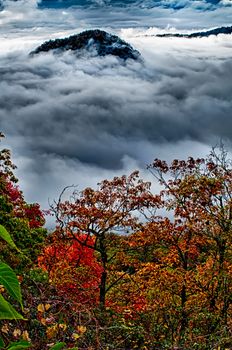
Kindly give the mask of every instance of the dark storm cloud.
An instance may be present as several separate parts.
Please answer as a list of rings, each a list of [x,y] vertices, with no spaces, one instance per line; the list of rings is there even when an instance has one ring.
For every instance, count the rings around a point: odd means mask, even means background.
[[[58,0],[60,1],[54,0],[43,0],[39,2],[39,7],[50,7],[52,8],[65,7],[65,8],[73,6],[87,7],[92,6],[102,6],[121,7],[134,6],[146,8],[147,7],[149,8],[162,6],[163,7],[170,7],[175,9],[179,9],[188,6],[194,6],[200,8],[209,8],[209,6],[213,6],[220,5],[224,5],[223,1],[219,0],[200,0],[202,1],[196,0]]]
[[[5,10],[0,12],[0,34],[8,35],[14,33],[19,33],[23,29],[23,35],[28,34],[25,29],[37,31],[37,38],[47,32],[47,37],[58,32],[76,32],[85,29],[95,28],[115,29],[133,27],[157,27],[164,28],[168,26],[180,29],[201,29],[224,25],[231,25],[232,7],[232,0],[222,0],[218,1],[210,0],[168,0],[122,1],[102,0],[72,1],[77,5],[73,7],[67,6],[64,8],[59,6],[63,4],[69,4],[69,1],[47,1],[42,2],[38,0],[2,0]],[[48,4],[52,3],[50,7],[40,7],[43,3]]]

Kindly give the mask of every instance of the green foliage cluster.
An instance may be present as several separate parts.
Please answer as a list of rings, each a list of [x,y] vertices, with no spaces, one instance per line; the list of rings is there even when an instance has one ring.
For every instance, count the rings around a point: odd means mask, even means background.
[[[12,162],[9,150],[5,149],[0,150],[0,224],[5,227],[10,234],[12,238],[17,244],[18,249],[17,254],[13,248],[2,241],[0,244],[0,259],[19,271],[22,267],[29,266],[30,261],[32,265],[36,260],[37,256],[43,245],[43,242],[48,232],[43,228],[44,220],[43,215],[37,204],[28,204],[24,199],[23,194],[19,189],[17,185],[17,179],[14,175],[14,170],[16,167]],[[0,133],[0,139],[4,137],[4,135]]]
[[[5,288],[11,298],[17,301],[20,305],[23,310],[22,297],[21,291],[17,277],[13,270],[6,264],[0,261],[0,281],[1,285]],[[0,320],[22,320],[25,318],[21,314],[17,312],[15,308],[6,300],[2,294],[0,294]],[[14,249],[18,250],[10,235],[4,227],[0,225],[0,238],[4,241],[10,246]],[[16,342],[10,342],[6,349],[9,350],[16,350],[25,349],[29,348],[31,344],[24,340]],[[4,340],[0,337],[0,347],[1,349],[5,348]]]

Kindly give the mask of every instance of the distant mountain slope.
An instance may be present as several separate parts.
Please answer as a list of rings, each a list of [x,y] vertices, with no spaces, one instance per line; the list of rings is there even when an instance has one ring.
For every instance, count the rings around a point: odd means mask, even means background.
[[[213,35],[218,36],[216,35],[223,34],[232,34],[232,26],[228,26],[230,27],[219,27],[211,30],[199,32],[187,34],[174,33],[158,34],[155,36],[160,37],[183,37],[190,38],[207,37]]]
[[[136,60],[141,54],[136,50],[129,44],[124,41],[117,36],[113,35],[101,30],[96,29],[94,30],[88,30],[76,35],[71,36],[66,38],[47,41],[30,53],[33,55],[43,52],[53,51],[58,53],[63,51],[70,50],[76,51],[79,50],[86,50],[92,52],[96,52],[98,56],[112,55],[117,56],[125,60],[130,59]]]

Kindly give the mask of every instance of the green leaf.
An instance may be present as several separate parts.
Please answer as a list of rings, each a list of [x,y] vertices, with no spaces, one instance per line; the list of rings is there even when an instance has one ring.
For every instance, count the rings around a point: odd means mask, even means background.
[[[14,272],[7,264],[0,262],[0,284],[2,284],[6,289],[11,296],[20,303],[20,304],[22,308],[22,296],[20,286],[16,275]]]
[[[29,341],[22,340],[20,341],[14,342],[10,344],[7,348],[7,350],[20,350],[27,349],[32,346],[31,343],[27,342]]]
[[[23,319],[25,320],[23,316],[18,313],[14,308],[14,307],[7,302],[1,294],[0,295],[0,320],[3,319],[7,319],[11,320],[16,319]]]
[[[60,342],[56,344],[49,349],[52,350],[59,350],[63,348],[66,344],[67,343],[61,342]]]
[[[7,230],[1,225],[0,226],[0,237],[7,242],[10,246],[18,251],[20,250],[16,247],[16,246]]]
[[[4,348],[5,344],[2,338],[0,338],[0,349]]]

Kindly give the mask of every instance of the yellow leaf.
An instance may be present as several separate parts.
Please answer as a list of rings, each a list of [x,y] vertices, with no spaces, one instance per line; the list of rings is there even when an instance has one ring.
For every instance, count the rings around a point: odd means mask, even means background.
[[[9,330],[9,328],[7,324],[4,324],[1,329],[2,332],[8,334]]]
[[[46,332],[48,339],[50,339],[54,337],[55,337],[58,332],[58,325],[56,324],[52,326],[47,328]]]
[[[37,310],[42,313],[46,312],[45,311],[45,306],[43,304],[39,304],[37,307]]]
[[[86,332],[87,328],[84,326],[77,326],[76,329],[77,330],[79,334],[84,334]]]
[[[133,312],[131,310],[125,309],[124,312],[126,314],[131,314]]]
[[[73,332],[72,337],[75,341],[76,340],[80,338],[80,334],[74,333]]]
[[[51,305],[47,303],[46,305],[45,303],[45,310],[48,311],[50,309]]]
[[[19,337],[21,334],[22,333],[21,330],[16,328],[15,330],[14,328],[13,335],[15,337]]]
[[[40,320],[41,324],[45,326],[46,324],[46,319],[45,318],[41,318]]]
[[[63,323],[61,324],[59,324],[59,328],[63,329],[65,331],[67,329],[67,325]]]
[[[23,330],[22,337],[23,339],[29,342],[31,341],[30,336],[29,338],[29,334],[27,330],[25,330],[24,332]]]

